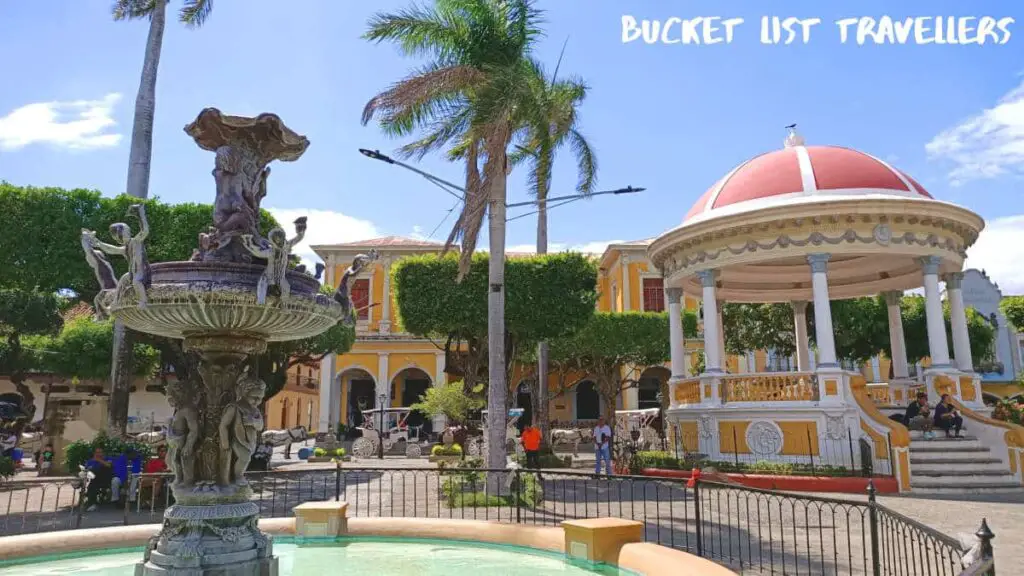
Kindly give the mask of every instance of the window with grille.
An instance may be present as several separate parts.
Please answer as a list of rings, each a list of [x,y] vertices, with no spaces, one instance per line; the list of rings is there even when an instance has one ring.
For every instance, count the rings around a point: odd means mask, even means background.
[[[369,316],[369,279],[357,279],[354,283],[351,290],[351,301],[357,313],[357,320],[367,320]]]
[[[644,306],[642,310],[652,312],[663,312],[665,308],[665,300],[663,282],[663,278],[643,278],[643,300]]]

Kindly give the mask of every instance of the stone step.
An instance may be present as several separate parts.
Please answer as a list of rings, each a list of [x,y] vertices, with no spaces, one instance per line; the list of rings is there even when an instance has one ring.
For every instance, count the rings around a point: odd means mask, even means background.
[[[911,450],[917,447],[940,446],[953,448],[960,447],[987,447],[979,439],[946,439],[938,436],[934,439],[930,440],[921,439],[911,440],[910,444]]]
[[[960,441],[965,440],[978,441],[977,437],[966,433],[966,431],[962,431],[962,435],[959,439],[955,437],[947,439],[953,441]],[[911,441],[920,440],[925,440],[924,432],[917,430],[908,432],[911,440]],[[936,430],[934,439],[931,441],[942,440],[947,440],[945,433],[941,430]]]
[[[1015,484],[1020,485],[1013,475],[1006,472],[989,475],[984,473],[966,474],[920,475],[911,469],[911,486],[924,485],[943,487],[978,486],[985,486]]]
[[[956,484],[942,484],[930,481],[912,482],[911,482],[912,493],[919,494],[934,494],[938,495],[957,494],[1024,493],[1024,487],[1017,482],[1011,482],[996,484],[974,484],[963,482]]]
[[[909,449],[912,456],[928,454],[986,454],[991,451],[988,447],[977,444],[973,445],[969,444],[938,442],[922,442],[912,442]]]
[[[997,458],[979,458],[975,457],[957,458],[937,457],[933,459],[926,459],[910,458],[912,476],[917,474],[938,475],[964,470],[989,473],[988,472],[1006,473],[1008,469],[1007,465]]]
[[[954,478],[971,477],[986,478],[1011,476],[1006,468],[1001,466],[995,469],[978,469],[966,467],[949,467],[939,470],[923,469],[923,466],[914,467],[912,464],[911,471],[912,480],[918,477],[933,479],[934,478]]]

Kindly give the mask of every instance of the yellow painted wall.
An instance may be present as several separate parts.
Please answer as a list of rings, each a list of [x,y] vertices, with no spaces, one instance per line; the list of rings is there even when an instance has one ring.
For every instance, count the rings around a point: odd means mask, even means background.
[[[607,275],[600,272],[597,285],[598,292],[597,309],[602,312],[611,312],[611,292],[610,281]]]
[[[720,451],[723,453],[732,453],[749,454],[750,450],[746,443],[745,436],[750,423],[746,421],[723,421],[719,420]]]
[[[342,355],[337,358],[337,373],[341,373],[350,368],[357,366],[361,367],[376,377],[376,373],[378,364],[378,354],[356,353],[349,353]]]
[[[819,455],[818,436],[816,422],[812,421],[776,421],[783,434],[783,445],[781,455],[794,456]]]
[[[640,277],[640,273],[647,270],[646,264],[642,262],[636,262],[630,261],[626,267],[628,271],[631,298],[630,309],[634,311],[642,311],[643,296],[642,283]]]
[[[319,418],[319,395],[315,390],[308,393],[289,390],[283,390],[266,402],[267,430],[285,429],[301,425],[314,432]],[[282,419],[282,409],[287,401],[285,420]],[[309,407],[312,403],[312,423],[309,417]]]
[[[369,323],[372,329],[377,329],[383,312],[385,270],[382,264],[375,264],[372,271],[371,290],[369,317]]]

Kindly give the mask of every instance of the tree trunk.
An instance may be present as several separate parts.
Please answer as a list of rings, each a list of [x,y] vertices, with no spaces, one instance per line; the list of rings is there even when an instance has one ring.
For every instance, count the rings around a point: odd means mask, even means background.
[[[534,416],[541,432],[541,445],[542,449],[547,447],[550,429],[548,416],[550,404],[548,378],[548,342],[540,342],[537,348],[537,409]],[[547,216],[546,193],[543,198],[538,193],[538,198],[541,202],[538,207],[537,242],[536,250],[538,254],[546,254],[548,249]]]
[[[120,321],[115,321],[113,329],[113,347],[111,371],[111,388],[108,402],[107,427],[108,434],[113,437],[122,437],[126,436],[130,390],[132,382],[132,373],[134,336]]]
[[[148,195],[150,175],[155,107],[155,92],[165,24],[167,0],[156,0],[155,6],[152,12],[146,46],[140,83],[136,98],[127,179],[126,193],[134,197],[146,199]]]
[[[505,449],[506,439],[506,400],[508,393],[505,354],[505,290],[504,279],[506,204],[506,130],[500,128],[488,140],[487,158],[485,169],[489,206],[489,273],[488,310],[488,421],[487,431],[488,451],[486,465],[493,469],[505,469],[507,462]]]

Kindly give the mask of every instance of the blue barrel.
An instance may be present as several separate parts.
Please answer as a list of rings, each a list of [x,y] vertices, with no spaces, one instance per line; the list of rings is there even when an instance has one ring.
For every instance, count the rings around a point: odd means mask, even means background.
[[[308,448],[309,447],[305,447],[298,450],[298,458],[302,460],[307,460],[312,454],[312,449]]]
[[[23,450],[19,448],[14,448],[11,452],[11,456],[12,460],[16,463],[21,462],[23,455]]]

